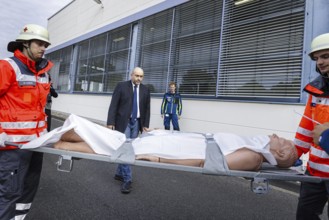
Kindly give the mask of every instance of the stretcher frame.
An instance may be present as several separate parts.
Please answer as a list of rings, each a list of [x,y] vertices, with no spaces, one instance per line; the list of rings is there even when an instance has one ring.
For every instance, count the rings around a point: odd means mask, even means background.
[[[211,175],[225,176],[240,177],[248,179],[251,181],[251,191],[257,194],[266,194],[269,190],[269,184],[270,180],[290,181],[311,182],[315,183],[319,183],[323,181],[329,181],[329,178],[323,178],[314,176],[310,176],[300,173],[295,170],[291,169],[281,169],[274,166],[265,164],[260,171],[248,171],[228,170],[224,172],[219,172]],[[85,159],[106,162],[118,164],[119,163],[123,163],[109,156],[96,154],[84,153],[72,151],[57,149],[50,147],[41,147],[33,149],[28,149],[35,152],[39,152],[59,156],[57,163],[57,170],[63,172],[71,172],[73,168],[74,160]],[[123,162],[126,164],[145,167],[154,168],[165,169],[169,170],[191,172],[205,174],[204,169],[200,167],[196,167],[181,165],[162,163],[153,162],[138,160],[136,160],[132,163]]]

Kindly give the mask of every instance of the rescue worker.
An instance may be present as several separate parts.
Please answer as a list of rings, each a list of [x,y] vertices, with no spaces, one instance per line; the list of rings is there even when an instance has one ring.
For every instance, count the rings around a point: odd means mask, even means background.
[[[169,85],[169,92],[165,93],[162,101],[161,110],[161,115],[163,119],[164,117],[164,124],[165,130],[170,130],[170,123],[172,120],[173,128],[173,129],[178,131],[180,130],[178,121],[180,118],[182,111],[182,101],[181,96],[180,94],[176,92],[176,83],[172,81]]]
[[[313,176],[324,177],[329,178],[329,155],[324,149],[313,141],[313,134],[312,132],[318,123],[324,123],[329,121],[329,33],[316,36],[311,43],[311,50],[309,54],[310,58],[316,62],[316,71],[320,74],[317,78],[305,86],[304,91],[309,94],[308,100],[304,112],[304,116],[301,120],[295,137],[295,145],[297,149],[299,158],[303,154],[309,153],[309,160],[307,164],[307,169],[306,174]],[[324,207],[328,200],[329,190],[329,182],[314,183],[308,182],[302,182],[301,184],[299,200],[297,210],[296,219],[319,219]]]
[[[0,61],[0,129],[2,129],[6,137],[1,140],[16,143],[26,143],[42,135],[47,133],[47,127],[45,109],[46,101],[50,86],[47,72],[54,65],[50,62],[43,58],[46,48],[50,45],[48,31],[44,28],[38,25],[32,24],[27,24],[21,30],[16,40],[8,43],[7,48],[9,52],[13,52],[14,56]],[[14,146],[1,146],[0,151],[0,219],[24,219],[30,208],[38,187],[42,165],[43,154],[41,153],[18,149]]]

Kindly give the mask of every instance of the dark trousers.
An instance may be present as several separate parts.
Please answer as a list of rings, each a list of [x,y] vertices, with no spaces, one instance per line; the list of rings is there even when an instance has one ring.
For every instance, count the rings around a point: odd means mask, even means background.
[[[130,120],[126,129],[124,133],[125,133],[127,139],[130,139],[137,138],[139,131],[139,120]],[[124,182],[127,182],[132,181],[132,173],[131,166],[126,164],[119,164],[116,171],[116,175],[122,176],[124,180]]]
[[[300,191],[300,195],[297,210],[296,219],[299,220],[320,220],[319,215],[321,215],[323,211],[325,205],[328,201],[329,183],[329,182],[314,183],[306,182],[302,182],[301,184]],[[329,218],[329,214],[328,215],[328,220]],[[329,213],[329,209],[328,212]]]
[[[179,119],[178,120],[178,115],[176,114],[165,114],[164,117],[164,124],[165,130],[170,130],[170,121],[172,121],[173,127],[173,129],[178,131],[180,130],[178,121]]]
[[[27,214],[31,206],[33,200],[38,188],[42,166],[43,153],[35,152],[24,150],[6,150],[4,151],[0,151],[0,219],[12,219],[16,216],[23,216]]]
[[[49,132],[51,129],[51,118],[52,120],[51,113],[51,109],[47,109],[46,107],[45,112],[47,116],[47,131]]]

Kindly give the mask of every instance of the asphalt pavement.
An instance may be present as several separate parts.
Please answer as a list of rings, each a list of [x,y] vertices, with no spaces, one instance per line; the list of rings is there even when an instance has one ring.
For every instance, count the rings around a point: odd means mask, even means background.
[[[276,181],[270,182],[270,191],[266,194],[256,194],[251,192],[250,181],[242,178],[199,174],[195,173],[133,166],[133,186],[131,194],[121,194],[120,189],[120,182],[113,179],[117,164],[83,159],[74,161],[73,169],[70,173],[57,171],[56,166],[58,156],[46,154],[44,158],[42,175],[39,189],[31,210],[26,220],[102,220],[131,219],[135,220],[162,219],[224,219],[231,220],[248,219],[289,220],[294,219],[298,200],[298,183]],[[53,123],[54,127],[60,126],[63,122],[54,118]]]

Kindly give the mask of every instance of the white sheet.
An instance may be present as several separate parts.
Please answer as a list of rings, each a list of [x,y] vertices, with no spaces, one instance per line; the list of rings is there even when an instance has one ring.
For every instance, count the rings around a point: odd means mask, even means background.
[[[206,139],[202,134],[192,133],[174,132],[162,130],[156,130],[149,132],[151,135],[144,137],[135,139],[132,144],[135,154],[135,155],[146,154],[150,154],[161,157],[171,159],[205,159],[206,149]],[[88,143],[97,154],[109,155],[110,157],[126,140],[125,134],[104,127],[72,114],[65,121],[62,127],[57,128],[50,132],[22,146],[22,149],[35,148],[57,142],[64,133],[72,129],[87,143]],[[235,151],[243,147],[250,149],[256,152],[262,153],[269,163],[273,165],[277,164],[276,160],[269,150],[269,137],[264,135],[245,137],[229,133],[218,133],[214,134],[215,141],[219,146],[224,156]]]
[[[223,155],[227,155],[234,152],[242,147],[244,147],[254,151],[262,154],[270,164],[275,165],[277,165],[276,159],[270,151],[270,147],[269,144],[270,140],[269,136],[265,135],[249,136],[241,136],[230,133],[216,133],[215,135],[214,133],[214,138],[217,144],[219,145]]]
[[[162,130],[155,130],[150,132],[151,136],[136,139],[132,144],[136,155],[143,154],[149,154],[169,159],[205,159],[206,147],[206,139],[202,134],[192,133],[173,132]],[[270,139],[267,135],[247,136],[241,136],[230,133],[214,133],[214,139],[220,148],[224,156],[234,152],[239,149],[246,148],[262,154],[270,164],[277,165],[275,158],[269,150],[269,143]]]
[[[140,138],[135,139],[132,144],[136,155],[144,154],[148,154],[169,159],[205,159],[206,145],[206,139],[202,134],[190,133],[174,132],[162,130],[155,130],[151,132],[149,132],[151,135]]]
[[[125,142],[126,138],[124,134],[117,131],[111,130],[103,126],[96,124],[78,116],[72,114],[65,120],[64,125],[28,143],[23,145],[22,149],[36,148],[42,146],[55,143],[60,139],[61,135],[68,131],[72,129],[89,145],[90,145],[97,154],[110,155],[115,151]]]

